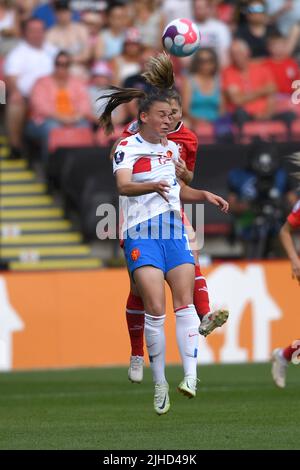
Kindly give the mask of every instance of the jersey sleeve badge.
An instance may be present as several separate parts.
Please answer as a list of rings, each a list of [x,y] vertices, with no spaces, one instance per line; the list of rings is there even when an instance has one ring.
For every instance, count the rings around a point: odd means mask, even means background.
[[[123,162],[125,154],[123,151],[118,151],[116,152],[115,152],[114,156],[114,160],[116,164],[119,164]]]

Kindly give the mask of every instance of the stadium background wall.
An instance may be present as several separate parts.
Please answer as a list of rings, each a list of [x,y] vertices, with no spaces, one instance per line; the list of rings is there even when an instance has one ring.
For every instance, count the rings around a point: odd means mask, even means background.
[[[56,187],[64,194],[67,203],[78,210],[83,218],[82,223],[85,228],[87,224],[86,236],[95,237],[95,227],[99,219],[96,215],[96,208],[101,201],[116,204],[117,195],[109,157],[110,148],[95,148],[81,148],[59,149],[52,154],[49,159],[48,176],[51,186]],[[224,144],[208,145],[200,145],[198,153],[192,186],[196,188],[202,188],[224,196],[228,195],[228,174],[231,169],[245,166],[248,160],[248,155],[257,152],[265,152],[274,149],[274,145],[284,167],[291,172],[295,170],[289,162],[288,156],[299,150],[299,142],[288,142],[290,143],[263,144],[241,145]],[[212,206],[205,205],[205,224],[228,224],[230,219]],[[95,200],[95,206],[90,202]]]
[[[18,273],[0,273],[0,370],[88,366],[127,365],[130,353],[125,320],[124,307],[128,292],[128,278],[125,269],[114,269],[85,272]],[[225,304],[232,312],[226,327],[215,331],[207,340],[201,338],[199,363],[267,361],[272,349],[277,346],[284,346],[299,338],[300,326],[298,306],[299,285],[291,279],[290,265],[286,260],[260,263],[229,263],[215,264],[205,271],[214,308]],[[175,322],[168,291],[167,302],[167,363],[180,363],[175,338]]]

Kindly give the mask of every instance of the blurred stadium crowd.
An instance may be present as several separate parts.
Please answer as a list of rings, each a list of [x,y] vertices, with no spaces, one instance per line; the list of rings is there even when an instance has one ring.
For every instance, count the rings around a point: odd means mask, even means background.
[[[182,97],[184,122],[198,135],[200,145],[211,144],[249,144],[258,137],[269,142],[300,142],[300,0],[119,0],[0,0],[0,78],[6,85],[6,106],[1,106],[2,130],[8,138],[9,156],[12,160],[22,158],[28,149],[38,148],[38,158],[45,169],[58,147],[91,147],[90,164],[79,167],[80,158],[59,153],[50,162],[62,194],[67,191],[82,213],[82,231],[87,239],[95,237],[95,213],[100,198],[105,199],[114,182],[108,164],[103,162],[106,174],[99,178],[99,150],[92,147],[107,149],[119,135],[125,124],[136,118],[137,103],[123,104],[114,114],[115,133],[107,137],[97,124],[101,108],[97,99],[104,94],[109,84],[120,86],[144,88],[148,86],[141,76],[148,59],[162,50],[161,33],[170,21],[179,17],[191,18],[199,27],[202,40],[202,48],[191,57],[181,59],[173,57],[176,85]],[[221,175],[223,179],[219,186],[214,164],[220,164],[220,149],[211,157],[210,168],[201,164],[205,178],[230,200],[235,228],[231,233],[247,242],[251,239],[250,257],[267,257],[269,234],[276,234],[283,218],[274,211],[284,194],[287,198],[288,210],[297,199],[280,167],[275,147],[260,150],[252,159],[253,151],[248,152],[253,165],[243,167],[245,159],[230,155]],[[213,233],[228,235],[228,229],[221,230],[223,220],[217,221],[212,217]],[[195,184],[202,184],[201,175],[195,168]],[[74,167],[71,172],[69,162],[63,171],[62,162],[68,160]],[[263,241],[257,253],[256,247],[259,239]],[[267,210],[261,223],[261,217],[265,205]],[[86,171],[86,185],[81,180]],[[214,172],[209,181],[209,171]],[[84,230],[85,219],[88,228]]]
[[[125,0],[121,1],[89,0],[0,0],[0,69],[7,86],[6,124],[13,158],[22,152],[23,136],[39,138],[43,154],[46,159],[49,133],[53,128],[70,126],[95,128],[99,111],[96,100],[109,84],[125,86],[145,86],[139,75],[148,58],[162,49],[161,38],[165,24],[177,17],[189,17],[198,24],[202,37],[202,47],[194,57],[174,60],[178,88],[182,94],[184,115],[187,124],[205,139],[228,137],[246,126],[250,132],[256,122],[266,122],[265,128],[284,138],[294,130],[299,132],[300,107],[296,105],[300,54],[300,0],[252,0],[248,1],[188,0]],[[122,126],[136,116],[135,105],[125,105],[115,114],[115,124]],[[107,144],[103,135],[102,145]]]

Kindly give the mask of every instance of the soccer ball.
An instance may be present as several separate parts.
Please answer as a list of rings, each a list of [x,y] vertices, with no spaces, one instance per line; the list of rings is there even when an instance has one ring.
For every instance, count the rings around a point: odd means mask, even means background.
[[[201,39],[199,30],[195,23],[188,19],[179,18],[170,22],[166,27],[163,33],[162,40],[164,48],[171,54],[178,57],[183,57],[188,56],[192,54],[199,49]]]

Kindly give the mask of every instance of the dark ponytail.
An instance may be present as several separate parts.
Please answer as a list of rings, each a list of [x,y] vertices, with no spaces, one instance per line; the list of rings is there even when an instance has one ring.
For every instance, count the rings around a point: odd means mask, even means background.
[[[112,112],[120,105],[131,101],[136,98],[144,99],[146,96],[145,92],[142,90],[131,88],[122,88],[111,86],[107,94],[102,96],[97,100],[108,99],[107,103],[104,110],[99,119],[99,126],[104,128],[106,134],[112,133],[114,129],[112,122]]]

